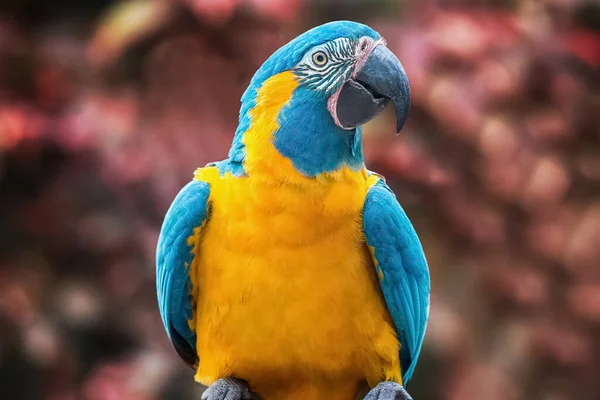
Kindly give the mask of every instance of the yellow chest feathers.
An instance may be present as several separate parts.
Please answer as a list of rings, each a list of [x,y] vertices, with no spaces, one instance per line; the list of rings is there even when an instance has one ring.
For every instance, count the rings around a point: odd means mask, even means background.
[[[249,178],[219,177],[215,168],[198,170],[196,177],[211,183],[211,217],[199,236],[191,272],[197,306],[192,324],[197,334],[197,350],[201,359],[196,378],[206,385],[221,377],[233,375],[246,380],[267,398],[293,398],[286,391],[293,387],[307,398],[321,398],[326,392],[330,398],[347,397],[363,382],[376,383],[385,378],[399,381],[398,345],[362,233],[361,212],[370,180],[365,172],[339,171],[336,175],[285,186],[278,186]],[[307,382],[321,395],[308,395]]]

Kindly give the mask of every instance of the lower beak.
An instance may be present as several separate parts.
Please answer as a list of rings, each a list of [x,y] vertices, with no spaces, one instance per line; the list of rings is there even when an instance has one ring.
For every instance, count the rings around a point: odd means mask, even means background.
[[[395,106],[397,123],[395,131],[399,132],[404,125],[406,121],[410,107],[410,89],[407,76],[402,65],[395,55],[384,45],[378,45],[372,52],[356,75],[345,83],[340,91],[335,109],[337,120],[342,128],[351,129],[366,123],[380,113],[392,101]]]

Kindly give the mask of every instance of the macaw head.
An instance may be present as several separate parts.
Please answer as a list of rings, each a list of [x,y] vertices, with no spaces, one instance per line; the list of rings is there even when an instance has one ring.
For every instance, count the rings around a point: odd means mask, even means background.
[[[396,129],[398,133],[405,123],[410,106],[410,88],[404,68],[379,34],[366,25],[347,21],[338,21],[316,27],[299,36],[276,51],[255,74],[242,98],[240,121],[229,156],[231,160],[243,163],[256,162],[265,157],[267,146],[273,146],[277,153],[290,161],[295,169],[310,177],[337,170],[344,166],[356,171],[364,167],[362,152],[361,126],[376,116],[391,102],[396,110]]]

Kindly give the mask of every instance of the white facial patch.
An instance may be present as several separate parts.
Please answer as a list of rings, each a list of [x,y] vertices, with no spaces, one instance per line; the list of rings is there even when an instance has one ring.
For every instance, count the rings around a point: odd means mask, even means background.
[[[328,94],[332,93],[340,87],[348,79],[354,74],[358,66],[363,64],[366,59],[373,49],[380,42],[369,37],[363,37],[358,40],[354,40],[346,38],[339,38],[315,47],[308,51],[300,62],[295,66],[294,71],[301,79],[302,83],[312,89],[323,91]]]

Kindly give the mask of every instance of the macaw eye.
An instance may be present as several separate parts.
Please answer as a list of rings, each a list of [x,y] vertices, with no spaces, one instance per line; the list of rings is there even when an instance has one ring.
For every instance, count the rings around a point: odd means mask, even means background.
[[[313,54],[312,59],[313,63],[317,66],[322,66],[326,64],[328,60],[327,55],[322,51],[318,51]]]

